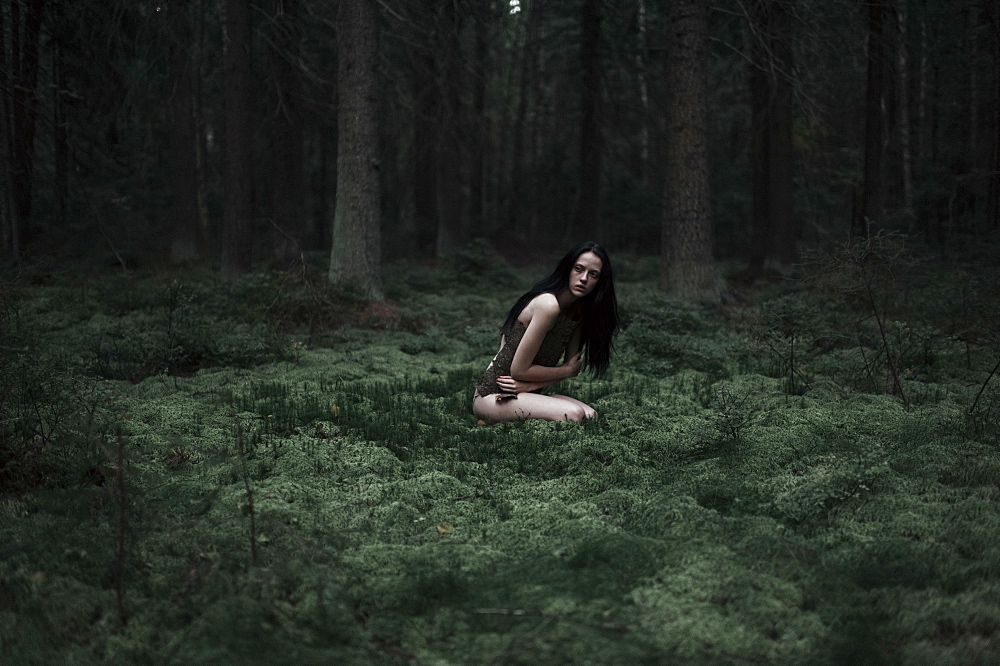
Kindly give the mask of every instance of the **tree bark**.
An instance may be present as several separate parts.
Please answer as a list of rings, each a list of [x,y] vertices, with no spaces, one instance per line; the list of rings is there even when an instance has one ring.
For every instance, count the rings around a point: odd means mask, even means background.
[[[225,0],[223,65],[224,69],[225,154],[226,158],[224,179],[225,203],[222,236],[222,271],[235,274],[249,271],[252,264],[252,148],[251,113],[252,103],[250,91],[251,79],[251,57],[250,0]]]
[[[472,82],[473,88],[472,115],[472,131],[471,162],[469,172],[469,185],[470,199],[469,214],[473,235],[482,235],[485,230],[484,199],[485,160],[487,143],[486,94],[487,56],[488,52],[487,33],[490,24],[482,14],[484,10],[480,10],[475,16],[474,49]]]
[[[363,297],[370,300],[382,300],[380,223],[381,188],[379,179],[377,97],[378,86],[377,13],[374,0],[341,0],[338,14],[338,85],[340,102],[338,116],[338,185],[333,227],[333,243],[329,276],[332,283],[354,289]]]
[[[52,22],[56,26],[51,31],[51,53],[53,88],[52,93],[52,122],[53,159],[54,165],[52,224],[57,228],[62,228],[65,224],[67,212],[69,151],[66,119],[63,98],[65,92],[64,71],[65,64],[62,32],[65,28],[63,24],[63,7],[55,3],[52,7]]]
[[[171,177],[171,214],[173,227],[170,248],[170,262],[176,264],[195,264],[202,258],[203,240],[200,236],[197,170],[197,138],[193,113],[193,80],[190,54],[192,50],[192,25],[189,13],[189,3],[177,3],[170,6],[170,65],[173,84],[169,102],[171,144],[169,150]]]
[[[13,204],[13,135],[12,111],[10,103],[12,78],[11,67],[7,59],[8,47],[8,23],[6,2],[0,5],[0,254],[5,257],[16,258],[20,252],[19,226],[17,222],[15,206]]]
[[[774,90],[772,111],[769,121],[769,142],[768,153],[769,175],[768,189],[770,229],[769,257],[772,267],[784,271],[798,261],[797,245],[799,238],[799,227],[793,201],[793,92],[791,76],[794,69],[793,59],[791,14],[788,7],[793,0],[776,0],[773,4],[772,18],[769,24],[774,35],[771,48],[775,63],[772,72]]]
[[[647,12],[645,0],[637,0],[637,47],[636,64],[638,84],[640,123],[639,150],[637,170],[640,183],[644,185],[648,183],[648,168],[650,148],[648,64]],[[632,236],[633,246],[633,252],[637,249],[634,243],[636,239]]]
[[[910,79],[907,35],[909,27],[909,13],[905,0],[899,6],[897,15],[899,42],[897,65],[899,70],[898,82],[899,114],[899,130],[902,170],[903,209],[906,225],[913,232],[914,213],[913,172],[913,160],[911,142],[911,132],[909,88]]]
[[[196,29],[193,38],[190,62],[194,76],[192,90],[192,118],[194,125],[195,173],[198,214],[198,231],[202,244],[203,257],[211,253],[210,244],[211,225],[208,207],[208,186],[206,180],[206,167],[208,152],[208,143],[203,108],[203,67],[205,48],[205,3],[211,0],[195,0],[195,23]]]
[[[784,0],[754,0],[751,4],[752,57],[750,77],[752,137],[751,150],[753,201],[753,216],[750,267],[751,274],[756,275],[767,269],[782,272],[797,261],[798,226],[793,203],[793,159],[792,138],[793,108],[791,75],[793,69],[791,16]]]
[[[671,39],[667,61],[667,84],[671,94],[668,106],[668,144],[666,164],[665,204],[662,231],[660,269],[660,289],[682,298],[718,300],[717,274],[712,253],[713,237],[709,193],[706,124],[707,83],[706,78],[707,0],[674,0],[670,10]]]
[[[437,173],[437,126],[440,113],[440,100],[436,83],[436,63],[433,46],[429,45],[427,51],[414,56],[411,66],[411,77],[414,100],[413,131],[414,150],[412,184],[414,234],[419,254],[423,256],[432,256],[436,249],[436,235],[438,226]],[[425,29],[433,33],[436,14],[434,0],[430,0],[422,5]]]
[[[851,225],[851,236],[865,238],[869,236],[872,225],[881,220],[884,208],[884,166],[886,130],[885,121],[885,91],[887,54],[885,33],[887,15],[886,0],[869,0],[867,12],[868,41],[867,50],[867,81],[864,165],[860,207],[853,217]]]
[[[990,3],[988,7],[992,36],[993,81],[992,146],[992,152],[991,161],[992,167],[988,182],[987,225],[993,228],[1000,228],[1000,7],[995,3]]]
[[[581,21],[582,35],[580,61],[582,69],[581,88],[580,175],[576,214],[571,235],[581,240],[601,237],[601,185],[603,144],[600,120],[601,82],[599,57],[600,53],[601,20],[599,0],[584,0]]]
[[[464,243],[463,225],[462,221],[464,190],[461,143],[460,54],[459,36],[460,18],[452,1],[444,2],[442,14],[439,21],[441,40],[439,51],[441,58],[437,89],[443,102],[439,123],[440,149],[439,153],[437,187],[438,219],[435,254],[439,258],[444,257]]]
[[[506,208],[506,230],[522,238],[527,230],[530,234],[530,222],[526,226],[524,218],[531,201],[529,191],[532,186],[528,177],[534,166],[531,152],[525,149],[528,128],[528,110],[533,101],[532,96],[536,88],[536,81],[538,74],[538,55],[540,48],[540,34],[543,6],[543,0],[532,0],[526,12],[522,10],[521,14],[526,22],[523,48],[520,51],[520,76],[510,155],[511,164],[506,176],[500,175],[508,180],[510,189],[503,197]]]
[[[301,255],[304,230],[303,135],[299,102],[300,91],[299,68],[300,41],[299,0],[272,0],[270,22],[271,99],[269,144],[273,160],[271,210],[273,226],[271,230],[273,258],[277,266],[284,267]]]
[[[30,225],[32,209],[34,158],[34,143],[38,100],[37,95],[37,83],[39,64],[39,45],[43,13],[45,5],[44,0],[31,0],[26,5],[27,12],[23,19],[23,29],[22,40],[17,37],[21,29],[19,13],[20,2],[12,3],[11,31],[14,38],[12,51],[14,80],[12,95],[13,144],[13,166],[12,179],[16,229],[15,234],[23,241]]]

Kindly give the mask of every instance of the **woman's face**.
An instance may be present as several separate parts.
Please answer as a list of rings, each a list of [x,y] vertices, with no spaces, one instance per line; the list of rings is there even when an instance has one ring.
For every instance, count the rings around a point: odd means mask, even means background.
[[[599,257],[591,252],[583,252],[576,260],[570,270],[569,281],[569,289],[572,295],[580,299],[592,292],[600,278],[603,263]]]

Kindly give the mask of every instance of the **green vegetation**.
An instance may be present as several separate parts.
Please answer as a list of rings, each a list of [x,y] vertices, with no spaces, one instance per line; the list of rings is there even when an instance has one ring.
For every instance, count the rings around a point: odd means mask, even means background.
[[[1000,270],[987,264],[944,269],[926,260],[906,264],[878,238],[870,247],[813,257],[804,278],[733,297],[723,310],[670,300],[654,290],[655,266],[645,260],[622,261],[620,291],[624,324],[612,370],[602,381],[578,378],[565,390],[596,406],[601,418],[582,424],[531,422],[477,428],[469,409],[474,380],[498,345],[496,326],[524,285],[516,273],[473,248],[447,267],[386,266],[386,303],[365,306],[331,293],[312,269],[227,279],[214,274],[54,276],[39,282],[8,280],[0,295],[0,661],[6,664],[321,664],[597,664],[620,663],[947,664],[996,663],[1000,607],[1000,378],[989,379],[998,357]]]

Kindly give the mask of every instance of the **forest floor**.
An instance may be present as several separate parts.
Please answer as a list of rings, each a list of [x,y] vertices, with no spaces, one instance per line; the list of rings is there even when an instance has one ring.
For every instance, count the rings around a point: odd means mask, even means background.
[[[883,246],[862,255],[834,252],[814,259],[803,280],[784,280],[727,299],[725,308],[674,301],[656,290],[654,260],[623,260],[616,266],[623,327],[610,373],[598,381],[581,375],[560,389],[593,405],[601,415],[587,424],[526,422],[479,428],[470,411],[473,383],[498,346],[498,326],[513,300],[546,271],[516,271],[475,249],[438,268],[402,263],[386,266],[387,303],[365,306],[330,292],[318,270],[262,271],[237,279],[210,273],[108,273],[5,280],[0,299],[0,662],[7,664],[1000,664],[1000,378],[990,378],[999,355],[1000,272],[994,262],[943,265],[918,257],[906,266]]]

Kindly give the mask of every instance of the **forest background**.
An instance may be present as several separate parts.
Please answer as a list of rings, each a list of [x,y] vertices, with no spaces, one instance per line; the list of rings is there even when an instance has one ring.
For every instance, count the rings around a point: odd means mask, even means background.
[[[12,663],[327,663],[330,659],[364,663],[996,663],[1000,557],[1000,391],[997,387],[1000,286],[1000,8],[984,0],[553,1],[205,0],[154,2],[0,1],[0,251],[0,656]],[[568,387],[603,415],[595,423],[474,426],[468,393],[492,351],[505,309],[571,244],[598,239],[616,260],[624,325],[610,375]]]

